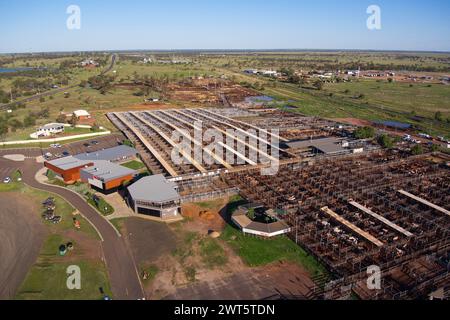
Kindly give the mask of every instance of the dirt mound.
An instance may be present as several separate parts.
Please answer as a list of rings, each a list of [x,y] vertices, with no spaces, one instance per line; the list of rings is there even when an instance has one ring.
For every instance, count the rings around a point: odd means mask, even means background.
[[[215,216],[214,213],[213,213],[209,211],[201,211],[199,214],[199,218],[203,220],[209,221],[213,220]]]

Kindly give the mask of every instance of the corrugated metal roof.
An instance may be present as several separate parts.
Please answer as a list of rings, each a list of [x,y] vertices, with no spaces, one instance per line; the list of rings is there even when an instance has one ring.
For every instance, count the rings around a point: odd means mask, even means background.
[[[95,161],[93,166],[86,168],[80,170],[94,176],[98,178],[96,179],[106,182],[122,177],[136,174],[136,170],[133,170],[117,164],[107,161],[100,160],[102,161]]]
[[[89,164],[93,162],[91,161],[78,159],[72,156],[68,156],[68,157],[61,158],[50,161],[48,161],[48,163],[62,170],[68,170],[88,165]]]
[[[99,160],[114,161],[131,157],[135,156],[139,152],[135,149],[125,145],[122,145],[90,153],[84,153],[73,156],[80,160],[88,160],[97,161]]]
[[[174,189],[177,187],[176,183],[167,180],[162,174],[158,175],[148,176],[141,179],[128,187],[128,191],[134,200],[139,200],[143,201],[156,202],[160,203],[165,202],[175,201],[180,199],[178,192]]]
[[[67,170],[83,166],[96,161],[115,161],[135,156],[139,152],[135,149],[128,146],[122,145],[115,147],[106,149],[90,153],[85,153],[53,160],[48,162],[50,164],[59,168],[63,170]]]
[[[297,141],[293,141],[286,143],[290,148],[299,149],[308,148],[313,147],[324,153],[329,154],[338,153],[346,151],[348,149],[343,148],[342,144],[342,140],[338,138],[330,137],[332,138],[326,138],[311,140]]]

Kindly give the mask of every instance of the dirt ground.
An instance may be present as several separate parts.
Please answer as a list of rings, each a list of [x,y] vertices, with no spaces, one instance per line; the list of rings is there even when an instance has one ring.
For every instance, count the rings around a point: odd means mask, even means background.
[[[133,217],[126,219],[123,225],[122,233],[132,249],[137,266],[144,264],[153,263],[159,259],[160,257],[173,251],[176,247],[176,237],[175,235],[166,224]]]
[[[204,281],[200,281],[194,284],[177,289],[174,293],[163,298],[170,300],[186,299],[207,300],[259,300],[281,295],[287,297],[294,297],[298,299],[306,299],[310,291],[314,284],[310,279],[307,273],[297,265],[284,263],[276,263],[269,266],[244,270],[237,270],[231,275],[224,277]]]
[[[208,202],[208,206],[202,206],[198,204],[192,203],[187,203],[182,205],[181,214],[189,220],[184,226],[185,230],[195,231],[206,235],[210,231],[221,231],[225,227],[226,223],[225,219],[222,213],[228,202],[228,199],[218,199],[212,202]]]
[[[228,101],[235,102],[243,101],[246,97],[259,95],[256,91],[242,87],[229,81],[214,79],[197,79],[186,83],[173,83],[168,86],[170,98],[178,101],[202,103],[211,103],[215,104],[220,103],[222,99],[222,95],[226,96]]]
[[[166,226],[159,223],[142,220],[138,218],[125,220],[122,232],[131,246],[139,266],[155,266],[158,271],[154,279],[144,283],[147,299],[153,300],[164,299],[204,299],[208,300],[231,299],[261,299],[279,294],[301,297],[306,296],[313,284],[308,274],[299,265],[278,262],[268,266],[254,268],[248,267],[236,253],[219,238],[216,242],[224,251],[227,261],[220,266],[208,267],[203,260],[200,247],[202,242],[207,239],[211,230],[221,232],[226,225],[224,213],[228,199],[219,199],[214,201],[197,204],[184,204],[181,211],[186,221]],[[195,271],[194,281],[186,272],[191,269]]]
[[[16,193],[0,193],[0,208],[1,206],[0,218],[0,299],[12,299],[26,276],[30,268],[37,259],[41,247],[45,238],[48,233],[46,228],[40,221],[39,216],[35,213],[39,210],[33,201]]]

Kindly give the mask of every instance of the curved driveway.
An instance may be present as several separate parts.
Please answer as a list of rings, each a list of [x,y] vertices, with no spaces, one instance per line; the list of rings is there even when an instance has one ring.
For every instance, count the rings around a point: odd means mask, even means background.
[[[115,299],[130,299],[134,300],[144,298],[143,290],[140,281],[138,272],[132,255],[122,237],[119,236],[113,226],[79,196],[71,191],[60,187],[52,186],[39,183],[35,178],[37,171],[41,169],[42,165],[36,163],[35,159],[28,159],[24,162],[19,163],[1,159],[0,166],[7,165],[12,165],[21,170],[23,181],[30,186],[35,188],[56,194],[62,197],[78,210],[87,219],[93,224],[103,239],[102,244],[103,252],[109,275],[112,291]]]

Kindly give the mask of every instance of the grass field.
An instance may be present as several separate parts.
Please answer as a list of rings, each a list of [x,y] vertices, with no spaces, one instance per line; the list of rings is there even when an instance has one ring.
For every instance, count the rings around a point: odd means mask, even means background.
[[[98,288],[102,287],[105,293],[111,296],[109,283],[105,268],[101,261],[90,261],[75,257],[70,257],[70,261],[59,256],[58,248],[61,243],[67,242],[67,239],[58,234],[53,234],[46,241],[40,253],[38,260],[29,273],[18,294],[16,299],[21,300],[101,300],[102,296]],[[80,266],[81,276],[81,290],[69,290],[66,285],[67,277],[66,269],[72,265]]]
[[[27,299],[50,300],[68,299],[93,300],[102,298],[98,288],[102,286],[107,295],[111,295],[106,268],[100,258],[96,259],[87,256],[83,249],[78,249],[77,242],[69,235],[74,229],[72,220],[74,208],[60,197],[38,190],[29,187],[21,182],[13,181],[11,184],[0,184],[0,192],[9,191],[20,193],[34,201],[39,209],[42,201],[51,196],[55,198],[56,209],[55,214],[62,217],[62,221],[58,224],[43,221],[49,231],[49,235],[44,244],[37,260],[29,272],[16,297],[20,300]],[[82,276],[82,290],[68,290],[66,284],[67,275],[66,270],[69,265],[76,265],[80,267]],[[93,243],[97,243],[100,239],[96,231],[85,219],[78,215],[76,219],[80,221],[81,228],[79,237]],[[65,257],[60,257],[58,251],[59,244],[73,242],[76,248]],[[35,213],[41,216],[41,211]]]
[[[199,248],[200,246],[200,254],[202,258],[203,263],[209,268],[213,268],[218,267],[225,265],[228,261],[225,251],[217,241],[217,240],[210,238],[205,238],[200,241]]]
[[[284,236],[269,240],[266,240],[245,235],[240,231],[228,225],[223,232],[222,237],[248,265],[253,267],[262,266],[281,260],[297,263],[303,267],[313,276],[322,274],[326,272],[325,268],[312,256],[307,254],[304,250],[293,242],[288,238]]]

